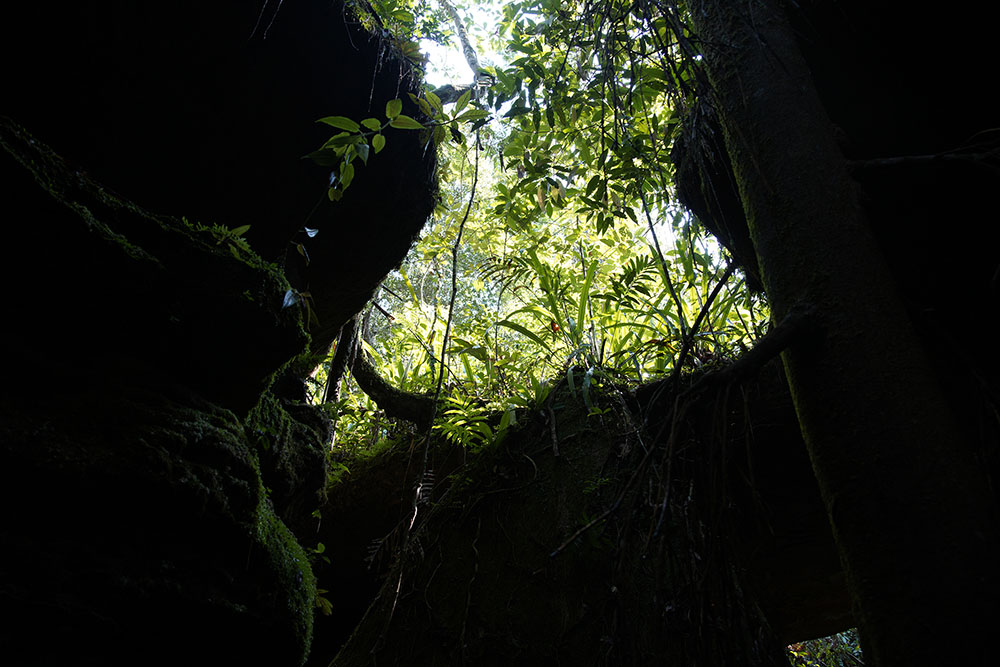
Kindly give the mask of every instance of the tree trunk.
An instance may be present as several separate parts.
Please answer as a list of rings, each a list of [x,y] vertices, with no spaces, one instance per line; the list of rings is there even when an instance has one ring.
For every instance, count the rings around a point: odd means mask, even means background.
[[[985,664],[987,646],[959,638],[986,634],[997,606],[997,531],[993,501],[984,477],[962,437],[895,291],[884,260],[868,228],[856,184],[852,181],[793,35],[775,1],[726,3],[701,0],[691,3],[693,26],[705,47],[704,61],[774,317],[778,322],[797,304],[814,308],[820,332],[811,342],[790,347],[783,359],[801,427],[845,567],[868,656],[876,665]]]

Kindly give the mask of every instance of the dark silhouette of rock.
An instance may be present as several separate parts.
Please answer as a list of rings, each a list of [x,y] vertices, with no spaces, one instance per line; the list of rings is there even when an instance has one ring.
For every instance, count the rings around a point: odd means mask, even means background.
[[[415,131],[387,131],[387,148],[362,168],[341,203],[326,200],[329,170],[302,158],[334,133],[316,119],[330,115],[383,118],[386,100],[403,97],[405,113],[418,116],[406,93],[416,87],[409,63],[396,57],[392,44],[358,26],[340,2],[285,1],[256,3],[18,3],[0,24],[0,53],[9,66],[0,118],[0,174],[4,182],[4,246],[10,254],[0,273],[9,290],[4,321],[4,385],[0,390],[0,497],[8,518],[1,528],[0,653],[9,665],[301,664],[308,656],[316,586],[306,553],[288,527],[304,532],[325,485],[326,418],[283,389],[302,368],[295,358],[326,346],[406,251],[434,204],[434,152]],[[305,330],[304,291],[319,323]],[[295,243],[305,245],[312,262],[301,262]],[[299,232],[305,225],[320,231],[313,239]],[[288,368],[279,389],[274,378]]]

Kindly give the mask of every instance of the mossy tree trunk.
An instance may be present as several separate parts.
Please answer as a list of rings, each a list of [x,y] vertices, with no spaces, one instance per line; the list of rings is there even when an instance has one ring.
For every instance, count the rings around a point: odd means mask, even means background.
[[[798,305],[813,309],[819,334],[785,352],[783,359],[801,427],[837,541],[870,659],[876,665],[984,664],[986,646],[960,638],[986,634],[998,604],[996,566],[999,561],[994,504],[985,481],[931,371],[868,226],[858,192],[778,2],[769,0],[735,3],[701,0],[691,3],[693,25],[705,49],[704,62],[753,239],[765,289],[777,322]]]

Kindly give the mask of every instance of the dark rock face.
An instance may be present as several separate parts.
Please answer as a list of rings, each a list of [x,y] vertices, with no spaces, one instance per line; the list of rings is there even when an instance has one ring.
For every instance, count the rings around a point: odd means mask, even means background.
[[[955,324],[970,317],[976,331],[994,331],[1000,324],[1000,229],[989,217],[1000,179],[996,154],[999,115],[988,85],[995,73],[991,21],[984,9],[974,8],[963,16],[963,32],[946,58],[935,54],[923,37],[938,32],[935,17],[896,0],[874,2],[795,2],[788,15],[839,143],[858,186],[871,231],[880,244],[897,289],[960,420],[967,428],[969,442],[986,443],[976,452],[995,476],[1000,473],[999,433],[994,404],[1000,382],[1000,361],[995,354],[955,353],[968,346],[967,328]],[[707,95],[698,103],[673,151],[679,199],[695,213],[743,267],[750,287],[763,288],[756,257],[720,128]]]
[[[240,421],[230,412],[183,393],[168,397],[123,387],[120,394],[79,394],[42,407],[5,402],[0,418],[0,498],[7,516],[0,538],[4,561],[0,606],[5,619],[0,635],[5,665],[98,664],[300,664],[305,658],[311,640],[314,587],[306,554],[276,515],[266,494],[254,450],[248,446]]]
[[[974,8],[962,15],[962,38],[950,41],[946,58],[931,49],[926,36],[940,33],[939,18],[896,0],[873,2],[788,2],[788,15],[841,149],[855,179],[868,222],[894,278],[896,288],[968,442],[994,482],[1000,472],[1000,426],[996,417],[1000,364],[996,354],[976,344],[1000,326],[999,229],[990,218],[999,181],[995,130],[1000,120],[988,83],[995,75],[992,23],[983,9]],[[711,110],[711,99],[706,90],[674,151],[679,196],[729,250],[747,272],[749,285],[762,280],[720,127]],[[778,516],[792,531],[783,537],[791,550],[776,550],[765,542],[756,566],[775,583],[792,582],[783,590],[776,585],[765,600],[770,621],[787,629],[786,639],[807,638],[827,621],[834,626],[847,616],[842,586],[824,586],[821,574],[835,575],[836,563],[829,549],[822,549],[813,508],[808,516]],[[802,561],[816,564],[812,575],[801,568]],[[753,133],[754,128],[742,126],[733,131]],[[873,375],[893,370],[871,368]],[[779,492],[773,507],[782,509]],[[808,229],[809,220],[795,221]]]
[[[997,244],[995,225],[983,226],[981,241],[959,250],[939,244],[940,225],[950,220],[974,220],[980,217],[997,185],[995,158],[984,157],[996,142],[993,132],[998,120],[988,84],[995,59],[991,43],[992,24],[983,11],[972,10],[963,20],[963,34],[949,57],[939,57],[922,37],[936,32],[935,17],[896,0],[874,2],[794,2],[788,14],[841,147],[862,190],[871,226],[898,278],[901,293],[917,308],[946,310],[957,296],[951,286],[944,290],[931,278],[942,275],[960,276],[959,282],[977,293],[964,306],[989,297],[990,281],[1000,261],[989,249]],[[759,272],[741,202],[709,94],[704,94],[688,119],[682,138],[674,147],[678,196],[704,222],[746,270],[750,286],[760,286]],[[885,158],[918,158],[888,163]],[[940,154],[949,156],[939,159],[919,159]]]
[[[443,440],[434,444],[428,458],[430,503],[418,503],[413,531],[406,532],[414,513],[412,492],[423,472],[405,443],[350,466],[323,505],[324,537],[333,565],[316,564],[320,582],[339,593],[332,617],[317,617],[316,665],[368,665],[450,664],[503,665],[520,662],[532,664],[785,664],[779,643],[831,634],[852,625],[846,585],[779,362],[769,363],[756,379],[705,385],[703,392],[677,394],[667,380],[642,388],[628,414],[614,396],[591,395],[606,412],[588,417],[583,397],[559,384],[550,419],[527,413],[498,446],[473,454]],[[677,421],[664,420],[664,405],[680,405]],[[702,372],[682,381],[686,385],[712,377]],[[632,476],[648,465],[651,472],[638,483]],[[579,533],[594,517],[606,517]],[[659,514],[669,496],[669,515]]]
[[[405,252],[433,206],[433,155],[416,132],[387,133],[387,148],[362,168],[341,203],[325,200],[328,171],[302,159],[333,133],[313,121],[322,116],[381,117],[388,99],[408,97],[410,66],[347,17],[341,3],[286,0],[280,3],[70,4],[19,3],[0,24],[0,52],[11,67],[0,115],[0,175],[4,180],[5,245],[10,255],[0,270],[8,294],[0,416],[0,499],[9,518],[0,528],[3,564],[0,568],[0,661],[11,665],[88,664],[302,664],[309,651],[316,584],[306,555],[289,528],[303,532],[323,490],[328,422],[315,410],[272,392],[276,376],[298,356],[325,346]],[[304,330],[299,306],[283,307],[291,288],[309,292],[320,325]],[[294,242],[304,242],[312,261],[293,265]],[[306,224],[321,231],[313,240],[296,233]],[[250,224],[246,241],[229,230]]]
[[[148,383],[181,385],[231,409],[245,413],[257,400],[271,373],[304,349],[307,339],[295,310],[280,308],[287,283],[276,267],[260,260],[243,242],[222,232],[151,213],[119,197],[61,158],[20,127],[4,119],[0,129],[2,175],[12,192],[5,205],[22,217],[10,230],[11,247],[25,251],[38,265],[7,263],[2,270],[8,284],[27,283],[33,287],[10,293],[14,326],[9,328],[8,373],[18,381],[3,390],[23,394],[28,387],[50,395],[83,391],[99,392],[122,377],[145,377]]]
[[[333,204],[324,197],[329,171],[301,158],[335,133],[314,121],[328,115],[383,118],[386,101],[403,97],[406,114],[419,116],[406,94],[413,86],[410,65],[395,58],[390,46],[352,24],[341,2],[290,0],[282,2],[186,2],[146,6],[119,0],[96,5],[21,3],[11,9],[0,30],[0,55],[11,64],[2,111],[105,185],[153,211],[231,227],[252,225],[247,238],[266,260],[283,260],[291,240],[304,241],[311,259],[309,267],[300,266],[294,249],[288,262],[295,287],[312,293],[320,325],[312,330],[315,350],[330,342],[342,323],[364,305],[374,286],[404,255],[433,206],[434,150],[426,150],[417,132],[389,131],[385,149],[362,167],[343,201]],[[313,240],[295,232],[306,224],[321,231]]]

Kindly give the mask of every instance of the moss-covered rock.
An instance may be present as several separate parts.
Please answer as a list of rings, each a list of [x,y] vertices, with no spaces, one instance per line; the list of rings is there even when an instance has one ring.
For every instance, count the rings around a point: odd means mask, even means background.
[[[5,390],[20,392],[26,383],[54,393],[87,387],[97,390],[110,379],[125,376],[134,384],[142,377],[152,386],[182,385],[226,407],[245,413],[254,404],[275,370],[304,349],[309,339],[302,327],[299,306],[284,307],[289,285],[278,268],[260,259],[237,234],[226,229],[153,214],[95,182],[76,166],[68,163],[12,120],[1,118],[0,127],[0,173],[11,194],[3,206],[18,213],[6,231],[6,241],[28,259],[27,263],[5,263],[2,275],[11,283],[25,286],[11,291],[13,319],[9,373],[17,380]],[[51,380],[62,374],[68,362],[74,370],[69,385]]]
[[[312,331],[315,350],[324,351],[343,323],[367,303],[375,286],[404,256],[432,209],[435,151],[427,149],[418,132],[390,129],[384,150],[363,167],[339,203],[326,199],[330,169],[301,158],[329,140],[333,128],[315,121],[325,116],[382,117],[388,100],[402,98],[406,115],[421,115],[406,93],[418,91],[414,67],[382,32],[371,34],[353,18],[351,4],[340,1],[288,0],[261,3],[238,0],[193,1],[137,5],[129,0],[107,0],[97,4],[25,2],[11,4],[0,27],[0,58],[18,65],[8,70],[2,111],[102,183],[150,210],[235,229],[250,224],[246,237],[265,259],[284,262],[294,287],[311,293],[318,322]],[[46,234],[26,247],[24,252],[46,254],[53,235],[49,225]],[[293,243],[301,242],[311,259],[307,266]],[[304,224],[321,232],[312,239],[302,232]],[[45,58],[24,57],[37,51],[44,44]],[[36,209],[28,208],[30,221],[41,220]],[[261,340],[246,351],[261,355]]]
[[[307,556],[273,510],[262,481],[256,453],[246,440],[243,427],[235,414],[187,394],[165,395],[123,388],[120,392],[100,395],[79,394],[42,409],[6,402],[0,414],[0,493],[8,518],[0,529],[5,569],[0,604],[5,621],[0,635],[5,664],[300,664],[306,657],[311,637],[315,587]]]
[[[324,498],[329,444],[332,438],[330,421],[321,408],[291,399],[279,398],[276,394],[277,388],[264,393],[245,421],[246,432],[258,455],[263,478],[278,515],[304,541],[316,541],[316,520],[312,515]]]
[[[89,664],[266,663],[295,665],[305,661],[311,640],[316,585],[305,553],[274,509],[269,489],[275,488],[285,518],[311,512],[325,480],[321,446],[326,421],[307,412],[294,419],[265,389],[289,359],[302,352],[308,340],[298,310],[283,303],[290,286],[276,267],[258,258],[236,231],[153,214],[98,184],[10,120],[1,119],[3,173],[20,210],[32,212],[40,222],[13,227],[14,247],[37,250],[42,269],[32,290],[15,291],[13,356],[0,419],[0,502],[16,514],[0,531],[5,557],[0,600],[3,617],[17,619],[0,630],[0,650],[11,664],[52,664],[59,661]],[[245,412],[259,404],[247,423],[228,408]],[[267,424],[275,428],[272,439],[258,437]]]
[[[0,528],[0,662],[13,665],[90,664],[300,664],[308,653],[315,602],[314,576],[293,531],[305,536],[325,482],[326,417],[283,392],[279,384],[304,370],[292,364],[311,345],[320,353],[406,251],[433,206],[434,156],[413,132],[399,132],[336,206],[325,199],[329,171],[301,158],[327,140],[330,128],[314,121],[331,113],[366,118],[399,96],[411,115],[419,114],[405,93],[417,88],[411,64],[393,54],[392,43],[350,20],[343,3],[297,0],[256,6],[237,1],[140,6],[118,0],[91,7],[19,3],[0,25],[0,53],[23,61],[10,78],[0,126],[0,179],[4,184],[4,248],[18,260],[0,263],[0,279],[7,287],[0,421],[0,499],[8,519]],[[305,222],[323,233],[308,241],[309,267],[296,250]],[[46,43],[46,62],[21,56]],[[303,318],[306,289],[313,318]]]

